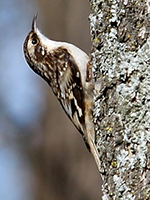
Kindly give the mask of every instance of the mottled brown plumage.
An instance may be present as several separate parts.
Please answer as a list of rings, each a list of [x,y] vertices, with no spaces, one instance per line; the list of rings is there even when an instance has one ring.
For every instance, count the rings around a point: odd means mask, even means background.
[[[97,166],[99,162],[98,153],[95,147],[95,136],[93,120],[92,114],[93,110],[93,84],[91,74],[87,72],[92,69],[91,66],[91,62],[88,63],[89,58],[84,52],[77,47],[71,44],[63,42],[59,42],[53,41],[47,38],[37,29],[36,24],[36,17],[34,17],[32,25],[32,29],[29,33],[25,41],[24,46],[24,51],[25,57],[28,63],[32,70],[43,78],[51,87],[53,91],[66,113],[69,117],[75,126],[82,135],[87,147],[93,154],[97,164]],[[86,69],[88,64],[88,70]]]
[[[25,41],[24,45],[24,49],[25,57],[31,69],[43,78],[51,87],[54,93],[57,97],[65,111],[71,120],[74,119],[74,124],[79,131],[82,135],[88,148],[88,143],[84,133],[85,133],[85,123],[84,108],[85,110],[84,103],[84,94],[81,79],[81,75],[77,65],[74,59],[67,49],[61,46],[49,52],[47,48],[43,46],[38,36],[32,29]],[[34,47],[34,57],[31,56],[28,50],[28,41],[31,40]]]

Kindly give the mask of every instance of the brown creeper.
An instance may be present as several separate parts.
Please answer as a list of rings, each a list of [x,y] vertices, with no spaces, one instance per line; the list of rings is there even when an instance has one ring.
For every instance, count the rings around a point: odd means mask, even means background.
[[[36,25],[37,16],[35,16],[32,23],[32,29],[29,33],[25,41],[24,46],[24,52],[27,62],[33,71],[42,77],[51,87],[53,91],[66,113],[80,133],[81,133],[86,144],[91,151],[90,139],[94,144],[94,128],[92,120],[93,92],[93,85],[91,81],[86,81],[87,66],[89,58],[86,53],[85,53],[77,47],[71,44],[64,42],[59,42],[53,41],[44,36],[39,30]],[[90,132],[88,137],[86,128],[86,124],[88,124],[88,128]]]

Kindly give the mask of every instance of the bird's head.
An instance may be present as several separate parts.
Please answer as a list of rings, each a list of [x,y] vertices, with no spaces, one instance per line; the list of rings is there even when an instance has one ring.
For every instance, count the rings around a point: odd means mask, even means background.
[[[24,43],[24,51],[25,57],[27,61],[31,68],[32,68],[32,65],[35,65],[35,62],[41,62],[46,54],[46,48],[43,43],[43,39],[42,38],[46,37],[42,35],[42,34],[37,27],[37,15],[35,15],[32,22],[32,26],[31,30],[27,36]]]

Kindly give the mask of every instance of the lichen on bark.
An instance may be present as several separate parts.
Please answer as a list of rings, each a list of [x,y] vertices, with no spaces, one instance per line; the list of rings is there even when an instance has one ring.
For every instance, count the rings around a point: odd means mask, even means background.
[[[150,199],[150,1],[140,0],[141,1],[129,0],[90,0],[91,9],[90,20],[90,26],[93,45],[92,57],[93,59],[93,68],[95,83],[95,102],[94,119],[96,134],[96,145],[100,155],[100,159],[101,163],[100,170],[103,180],[103,199]]]

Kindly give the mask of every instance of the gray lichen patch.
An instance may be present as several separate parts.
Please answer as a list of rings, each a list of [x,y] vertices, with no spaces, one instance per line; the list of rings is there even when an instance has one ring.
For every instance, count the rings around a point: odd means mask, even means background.
[[[149,199],[150,197],[150,137],[150,19],[149,15],[150,11],[150,2],[142,0],[141,1],[127,0],[92,0],[91,7],[92,12],[90,16],[91,32],[94,50],[92,54],[93,60],[93,70],[95,78],[95,102],[94,119],[96,134],[96,140],[98,151],[100,152],[101,168],[101,173],[104,181],[103,186],[103,190],[104,194],[103,199]]]
[[[91,29],[91,33],[93,41],[99,41],[96,45],[98,49],[102,47],[106,42],[106,33],[110,34],[112,28],[116,29],[117,33],[116,35],[117,39],[120,43],[126,43],[126,51],[135,51],[145,43],[149,35],[150,31],[150,7],[148,1],[141,0],[137,1],[127,0],[119,1],[121,0],[111,0],[107,1],[99,0],[95,0],[91,1],[91,10],[93,11],[91,15],[90,16],[90,20],[92,17]]]

